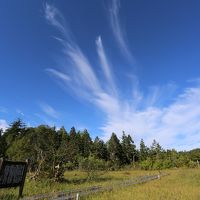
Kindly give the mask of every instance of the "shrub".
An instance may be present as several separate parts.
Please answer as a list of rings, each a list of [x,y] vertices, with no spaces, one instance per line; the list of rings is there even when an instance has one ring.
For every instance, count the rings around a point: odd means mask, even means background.
[[[153,163],[153,161],[149,158],[147,158],[147,160],[142,161],[140,164],[141,169],[148,170],[152,169]]]
[[[97,172],[105,170],[106,166],[106,162],[105,161],[100,159],[96,159],[95,157],[91,156],[87,157],[89,158],[82,158],[84,157],[79,158],[79,166],[80,170],[86,171],[88,175],[88,179],[95,179],[93,178],[99,175],[99,173]]]

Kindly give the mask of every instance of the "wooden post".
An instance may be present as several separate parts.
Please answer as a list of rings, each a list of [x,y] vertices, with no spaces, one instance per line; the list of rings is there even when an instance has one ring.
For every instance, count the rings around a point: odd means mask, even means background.
[[[19,194],[18,199],[22,198],[23,197],[22,193],[23,195],[23,191],[25,180],[28,167],[29,161],[30,160],[26,159],[26,164],[24,168],[24,172],[21,185],[19,187]]]
[[[1,167],[2,169],[4,159],[2,158],[0,158],[0,170],[1,172]]]
[[[25,181],[28,164],[28,159],[26,162],[14,161],[7,161],[3,159],[0,159],[0,189],[3,188],[19,187],[19,194],[17,199],[20,199],[22,196],[23,189]]]

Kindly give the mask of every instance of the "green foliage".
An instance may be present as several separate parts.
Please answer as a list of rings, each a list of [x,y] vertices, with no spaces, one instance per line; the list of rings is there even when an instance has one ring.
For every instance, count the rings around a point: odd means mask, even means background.
[[[88,175],[88,179],[93,179],[99,175],[99,171],[101,171],[105,170],[106,164],[107,163],[103,160],[97,159],[95,157],[91,156],[85,158],[84,157],[80,157],[79,160],[79,168],[84,171],[86,171]]]
[[[97,137],[96,137],[93,143],[92,150],[92,155],[93,155],[97,158],[99,159],[108,160],[108,151],[106,145],[103,140],[101,140]]]
[[[149,152],[147,151],[149,151],[147,146],[145,144],[142,138],[140,142],[139,158],[140,161],[143,161],[147,159],[148,155]]]
[[[81,136],[80,139],[81,140],[80,143],[79,150],[80,148],[79,153],[80,155],[84,157],[88,157],[90,155],[92,147],[92,139],[91,139],[89,134],[87,130],[86,129],[79,135]]]
[[[200,157],[200,149],[196,149],[189,151],[178,152],[174,149],[170,150],[164,150],[156,140],[153,140],[151,147],[147,147],[142,138],[138,151],[131,136],[127,135],[123,131],[122,140],[118,139],[117,135],[113,132],[107,143],[97,137],[96,137],[94,141],[91,139],[90,134],[86,129],[83,132],[77,131],[72,127],[68,134],[64,127],[62,127],[57,131],[56,128],[43,125],[36,127],[26,127],[24,123],[19,119],[10,124],[8,129],[4,132],[0,129],[0,156],[12,160],[20,160],[24,161],[28,158],[30,161],[29,171],[33,174],[32,178],[45,177],[59,181],[63,179],[64,171],[80,168],[88,171],[89,176],[98,170],[104,169],[115,170],[128,165],[134,166],[138,166],[142,169],[149,170],[155,170],[179,167],[191,167],[189,168],[199,167]]]
[[[108,142],[108,146],[109,158],[113,164],[113,165],[117,166],[121,166],[123,163],[123,152],[122,147],[119,140],[116,135],[115,133],[112,133],[110,140]]]
[[[140,165],[141,169],[148,170],[152,169],[153,163],[153,161],[149,158],[147,158],[147,159],[140,162]]]
[[[126,136],[125,132],[123,132],[121,146],[122,144],[123,158],[124,162],[128,164],[129,164],[135,161],[136,155],[136,147],[133,140],[132,141],[132,137],[130,135]]]

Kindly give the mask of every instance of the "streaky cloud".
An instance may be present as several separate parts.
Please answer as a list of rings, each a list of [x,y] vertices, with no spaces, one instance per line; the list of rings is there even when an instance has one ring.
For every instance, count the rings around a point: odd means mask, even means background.
[[[53,107],[46,103],[42,102],[40,102],[39,105],[42,110],[47,116],[57,119],[59,118],[59,114]]]
[[[112,79],[114,79],[112,74],[110,64],[106,56],[102,41],[101,37],[99,35],[98,38],[96,40],[97,51],[100,61],[101,65],[100,65],[107,80],[109,88],[111,88],[114,95],[115,93],[116,95],[116,90],[114,80]]]
[[[167,106],[161,108],[149,106],[142,110],[134,110],[130,108],[130,104],[128,104],[129,109],[125,109],[123,105],[120,108],[120,114],[107,119],[109,120],[101,127],[105,134],[104,138],[108,139],[110,131],[115,131],[119,137],[122,135],[122,131],[125,131],[133,135],[138,141],[142,138],[146,140],[148,145],[150,145],[153,139],[158,140],[163,145],[168,148],[175,148],[179,150],[185,150],[191,148],[195,148],[200,145],[200,137],[199,139],[200,131],[199,129],[200,125],[199,119],[200,117],[200,110],[198,106],[200,99],[200,87],[192,87],[190,88],[186,88],[183,93],[178,95],[174,101],[174,102]]]
[[[158,140],[164,147],[175,148],[182,150],[200,145],[199,133],[200,121],[199,123],[200,113],[199,103],[200,99],[200,85],[186,88],[181,94],[176,94],[174,100],[166,105],[162,106],[158,106],[158,102],[167,100],[176,88],[175,84],[170,83],[163,86],[155,86],[149,87],[149,92],[144,94],[140,89],[138,79],[135,75],[131,75],[132,82],[128,79],[133,87],[132,93],[127,97],[123,96],[123,91],[119,91],[115,84],[114,77],[104,49],[101,37],[97,37],[96,46],[102,71],[105,77],[104,84],[108,84],[112,90],[105,89],[102,85],[102,80],[96,74],[94,68],[89,60],[85,55],[73,38],[73,36],[69,29],[65,26],[64,19],[59,10],[49,5],[48,4],[46,12],[48,22],[59,30],[63,38],[55,38],[63,45],[63,56],[68,59],[65,67],[62,72],[51,68],[45,70],[54,75],[56,79],[62,81],[68,93],[70,88],[81,100],[84,99],[92,104],[106,115],[105,122],[100,128],[102,130],[104,139],[108,139],[113,131],[120,137],[124,131],[132,135],[137,142],[143,137],[149,146],[153,139]],[[112,0],[111,19],[114,33],[116,38],[127,56],[132,56],[126,44],[123,33],[118,19],[119,7],[119,1]],[[43,106],[43,110],[48,116],[54,115],[54,110],[48,107]],[[113,90],[115,91],[121,95],[114,95]]]
[[[55,76],[55,77],[64,81],[69,81],[72,79],[67,75],[66,74],[54,69],[48,68],[45,70],[49,73],[50,73]]]
[[[71,66],[73,69],[69,72],[72,74],[68,74],[73,78],[72,83],[72,87],[77,84],[77,87],[85,87],[85,90],[89,91],[93,93],[96,93],[96,91],[101,91],[101,88],[99,82],[91,65],[88,60],[79,47],[75,42],[71,33],[67,27],[65,25],[64,19],[62,15],[58,9],[48,4],[46,4],[45,10],[45,14],[47,21],[61,32],[63,36],[63,38],[55,38],[62,44],[64,48],[63,51],[64,53],[67,57]],[[77,90],[77,94],[82,93]],[[56,70],[52,71],[55,75]],[[57,76],[62,74],[58,73],[60,74],[56,73],[58,75]],[[73,75],[76,74],[76,77]]]
[[[128,46],[125,36],[125,34],[121,26],[119,17],[120,1],[118,0],[112,0],[112,3],[109,12],[110,23],[112,30],[114,36],[119,46],[122,53],[125,57],[126,58],[132,63],[133,63],[134,59],[132,54]]]

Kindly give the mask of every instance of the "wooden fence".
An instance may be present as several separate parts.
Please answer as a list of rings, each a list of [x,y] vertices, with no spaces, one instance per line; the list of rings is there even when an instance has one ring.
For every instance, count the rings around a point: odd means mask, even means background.
[[[72,190],[68,190],[60,192],[55,193],[41,194],[28,197],[24,197],[23,200],[39,200],[43,199],[52,200],[79,200],[82,198],[80,197],[86,196],[97,193],[102,192],[109,191],[113,190],[117,188],[121,188],[129,186],[132,186],[137,184],[141,184],[152,180],[159,179],[164,176],[169,175],[165,173],[161,173],[163,174],[153,175],[151,175],[141,176],[123,181],[118,182],[113,184],[114,185],[106,186],[95,186],[79,189]]]

